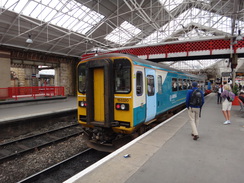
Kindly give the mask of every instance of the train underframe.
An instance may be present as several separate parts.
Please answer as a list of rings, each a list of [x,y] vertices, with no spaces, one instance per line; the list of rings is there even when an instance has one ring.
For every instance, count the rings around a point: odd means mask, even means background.
[[[84,128],[84,136],[86,140],[88,147],[90,147],[99,151],[112,152],[121,147],[132,140],[161,123],[162,122],[180,111],[185,108],[185,104],[182,104],[170,110],[159,115],[154,119],[148,122],[146,122],[136,126],[135,130],[130,134],[116,133],[111,129],[113,128],[107,128],[99,126],[98,127],[90,128]]]

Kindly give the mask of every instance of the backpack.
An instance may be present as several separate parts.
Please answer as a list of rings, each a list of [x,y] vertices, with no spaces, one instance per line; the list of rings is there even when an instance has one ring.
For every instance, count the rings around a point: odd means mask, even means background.
[[[202,105],[202,95],[199,89],[197,89],[193,91],[191,95],[189,103],[191,107],[192,106],[201,107]]]
[[[229,92],[227,98],[228,101],[230,102],[234,101],[235,97],[235,94],[233,92]]]

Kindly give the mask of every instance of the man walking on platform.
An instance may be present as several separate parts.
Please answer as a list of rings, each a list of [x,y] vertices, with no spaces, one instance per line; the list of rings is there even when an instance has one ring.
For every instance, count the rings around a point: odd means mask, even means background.
[[[199,136],[197,128],[199,124],[199,119],[201,116],[201,109],[204,103],[204,96],[203,92],[199,89],[197,88],[198,84],[197,82],[193,82],[192,85],[193,88],[189,90],[188,91],[186,97],[186,106],[188,110],[188,114],[190,119],[190,123],[192,128],[192,132],[193,140],[196,140],[200,137]]]

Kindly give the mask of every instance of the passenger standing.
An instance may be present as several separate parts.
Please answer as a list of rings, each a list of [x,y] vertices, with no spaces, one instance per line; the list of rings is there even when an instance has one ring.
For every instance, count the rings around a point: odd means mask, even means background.
[[[197,87],[198,83],[197,82],[193,82],[192,84],[193,88],[188,90],[186,97],[186,106],[188,110],[188,114],[190,119],[190,123],[192,128],[192,132],[193,140],[197,140],[199,137],[198,131],[197,128],[198,127],[201,114],[201,109],[204,103],[204,95],[202,91]],[[195,96],[197,95],[198,97]]]
[[[217,97],[217,104],[220,104],[222,101],[221,93],[223,92],[223,87],[221,84],[218,90]]]
[[[230,112],[232,105],[233,98],[236,97],[232,95],[235,95],[231,92],[231,88],[229,84],[225,84],[224,86],[224,90],[221,95],[221,96],[223,99],[224,100],[222,104],[222,111],[226,120],[223,124],[225,124],[226,125],[231,123],[230,120],[231,115]],[[229,98],[232,98],[232,100],[229,100]]]

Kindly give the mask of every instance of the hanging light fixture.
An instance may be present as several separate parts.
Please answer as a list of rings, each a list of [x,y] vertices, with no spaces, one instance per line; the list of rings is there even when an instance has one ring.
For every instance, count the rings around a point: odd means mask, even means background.
[[[31,34],[28,34],[28,40],[27,38],[26,43],[31,44],[33,43],[33,40],[31,38]]]

